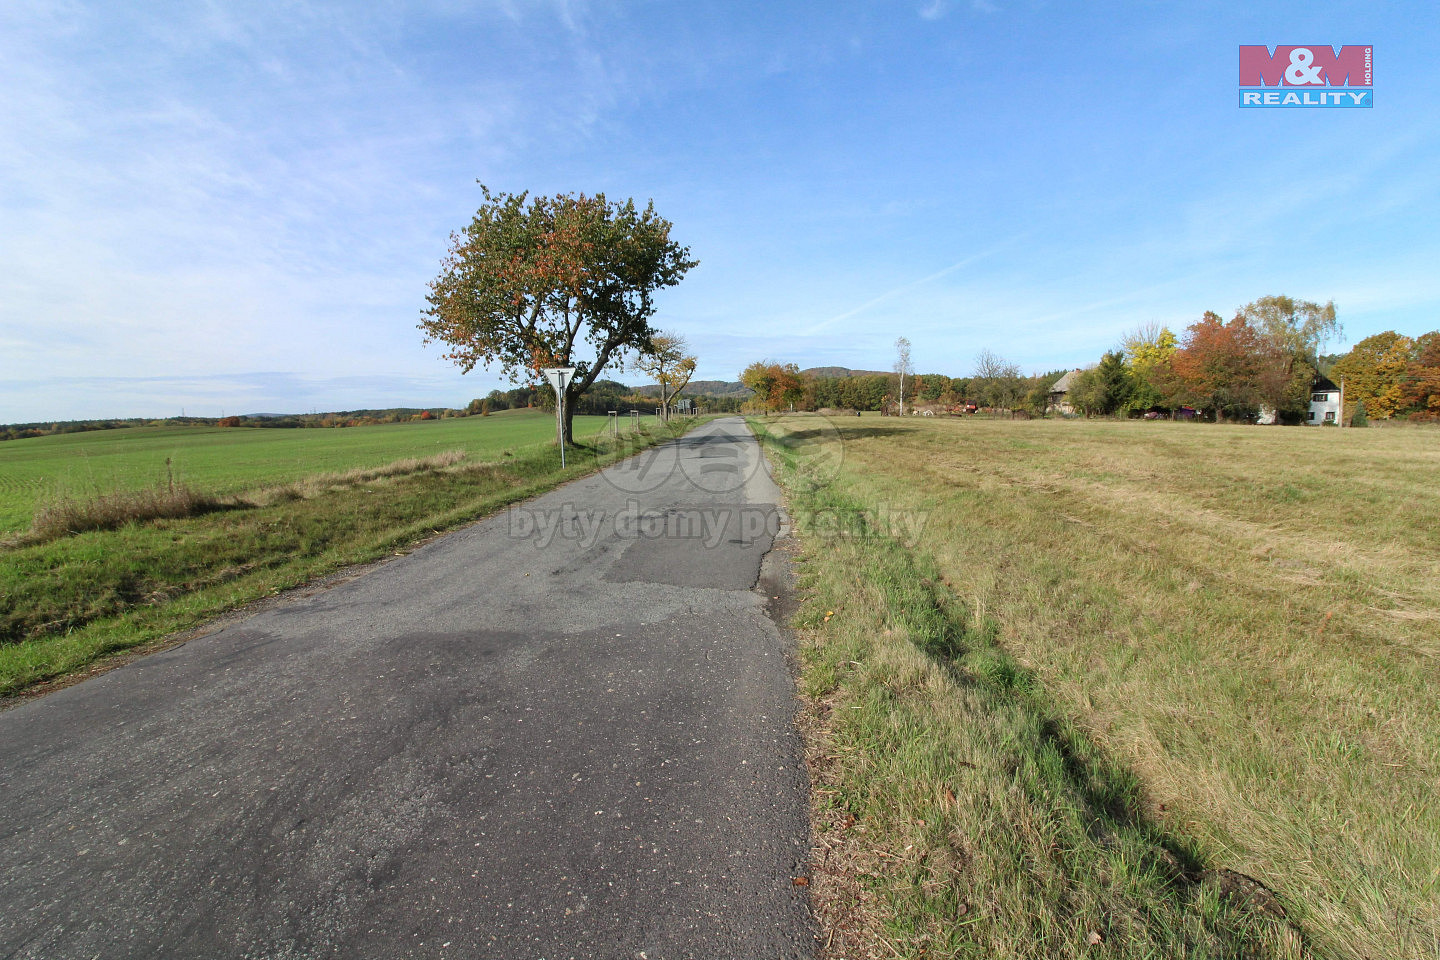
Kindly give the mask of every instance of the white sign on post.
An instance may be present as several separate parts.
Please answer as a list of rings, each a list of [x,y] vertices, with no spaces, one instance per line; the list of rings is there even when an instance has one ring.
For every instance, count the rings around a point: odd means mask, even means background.
[[[562,460],[562,470],[566,465],[564,427],[565,403],[566,389],[573,380],[576,367],[559,367],[555,368],[541,368],[557,395],[557,438],[560,448]]]

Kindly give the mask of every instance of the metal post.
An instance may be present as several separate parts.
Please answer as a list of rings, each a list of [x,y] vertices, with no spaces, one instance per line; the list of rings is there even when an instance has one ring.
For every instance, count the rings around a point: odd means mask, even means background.
[[[556,368],[543,368],[542,372],[549,381],[555,391],[557,398],[557,441],[560,447],[562,462],[562,469],[566,468],[565,431],[564,433],[565,399],[568,384],[573,378],[576,367],[558,367]]]

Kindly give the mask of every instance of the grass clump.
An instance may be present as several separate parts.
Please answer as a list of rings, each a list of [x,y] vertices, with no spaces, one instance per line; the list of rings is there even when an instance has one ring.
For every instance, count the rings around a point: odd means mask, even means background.
[[[29,529],[20,540],[32,543],[41,543],[69,535],[89,531],[113,530],[125,525],[157,519],[176,519],[196,516],[222,508],[222,501],[187,485],[171,482],[158,484],[151,488],[112,491],[81,499],[64,495],[43,504],[37,510]]]
[[[320,473],[297,481],[242,494],[236,500],[248,506],[265,506],[273,504],[313,498],[323,493],[358,487],[379,481],[430,473],[438,473],[454,469],[468,460],[468,454],[462,450],[454,450],[424,458],[404,458],[375,468],[358,468],[341,472]],[[478,463],[477,468],[485,469],[488,465]]]

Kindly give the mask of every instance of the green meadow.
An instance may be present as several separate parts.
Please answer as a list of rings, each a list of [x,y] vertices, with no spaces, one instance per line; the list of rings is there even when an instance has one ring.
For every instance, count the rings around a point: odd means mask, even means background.
[[[606,417],[575,418],[576,445],[562,468],[551,415],[519,411],[494,416],[339,429],[143,428],[13,441],[0,445],[0,477],[5,477],[8,536],[0,537],[0,696],[76,675],[115,652],[156,644],[248,602],[298,586],[354,564],[376,561],[676,435],[697,422],[646,423],[638,434],[606,437]]]
[[[376,468],[400,459],[428,457],[457,450],[480,460],[554,441],[554,414],[519,409],[488,416],[330,429],[221,428],[174,426],[143,427],[42,437],[0,443],[0,535],[27,529],[37,507],[48,499],[64,496],[79,498],[150,486],[173,479],[217,496],[239,495],[250,490],[302,480],[316,474]],[[580,439],[605,427],[605,417],[575,417],[574,433]]]

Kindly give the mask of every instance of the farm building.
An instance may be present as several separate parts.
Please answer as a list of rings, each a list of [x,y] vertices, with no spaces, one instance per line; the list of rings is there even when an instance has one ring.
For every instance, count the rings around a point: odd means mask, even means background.
[[[1307,424],[1338,424],[1341,417],[1341,389],[1326,377],[1320,375],[1312,385]]]
[[[1082,371],[1078,368],[1065,374],[1051,386],[1048,399],[1047,411],[1054,411],[1064,414],[1071,414],[1075,412],[1072,404],[1068,403],[1068,395],[1078,377]]]

